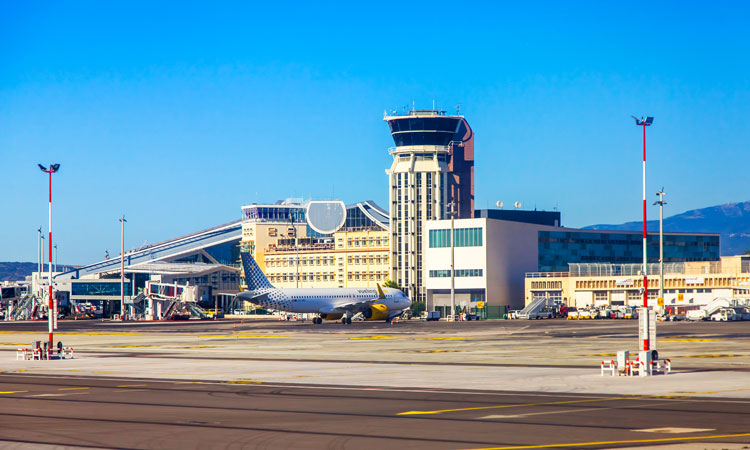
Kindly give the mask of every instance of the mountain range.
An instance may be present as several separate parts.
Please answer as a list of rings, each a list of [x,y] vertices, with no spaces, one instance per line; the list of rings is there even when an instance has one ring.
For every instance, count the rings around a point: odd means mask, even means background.
[[[745,253],[750,250],[750,202],[742,202],[740,203],[729,203],[698,209],[690,210],[679,214],[664,218],[663,225],[665,232],[678,232],[721,233],[721,255],[725,256]],[[642,230],[642,221],[619,224],[600,224],[584,227],[584,229],[605,230],[616,230],[631,231]],[[649,232],[658,232],[660,222],[656,219],[647,221],[647,228]]]

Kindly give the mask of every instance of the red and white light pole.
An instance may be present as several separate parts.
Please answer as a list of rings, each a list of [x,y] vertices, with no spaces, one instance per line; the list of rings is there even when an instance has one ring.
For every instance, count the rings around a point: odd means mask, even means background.
[[[643,131],[643,148],[642,171],[642,186],[643,202],[642,206],[643,212],[643,298],[643,306],[646,316],[644,320],[645,326],[645,332],[643,338],[643,351],[649,351],[649,338],[648,333],[649,328],[648,305],[647,250],[647,225],[646,202],[646,126],[651,126],[654,118],[646,116],[639,119],[632,115],[635,120],[637,126],[641,126]]]
[[[59,170],[60,164],[52,164],[48,170],[44,165],[38,164],[41,170],[49,175],[49,222],[48,243],[49,247],[48,266],[48,289],[49,293],[48,314],[48,328],[49,334],[48,349],[51,351],[53,344],[53,334],[54,322],[56,318],[57,309],[54,304],[53,296],[52,277],[52,221],[51,217],[52,211],[52,189],[51,191],[52,174]]]

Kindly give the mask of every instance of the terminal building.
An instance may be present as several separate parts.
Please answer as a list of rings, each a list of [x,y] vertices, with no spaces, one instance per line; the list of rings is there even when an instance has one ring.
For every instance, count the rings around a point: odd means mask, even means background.
[[[567,272],[530,272],[525,275],[525,299],[527,304],[538,298],[547,298],[551,304],[555,302],[571,307],[584,308],[608,306],[643,306],[643,264],[631,263],[621,264],[603,263],[570,263]],[[670,314],[683,314],[687,310],[706,305],[718,297],[733,298],[750,296],[750,255],[737,255],[708,260],[695,261],[688,258],[682,262],[664,262],[663,302],[659,302],[658,298],[660,285],[659,264],[651,261],[648,265],[648,305],[665,309]],[[705,257],[713,256],[710,251]],[[668,244],[665,238],[665,251]]]
[[[385,115],[384,120],[388,123],[395,146],[389,149],[394,161],[386,172],[389,178],[389,207],[391,222],[390,232],[391,277],[413,301],[425,302],[426,296],[423,262],[424,225],[427,220],[446,219],[454,211],[457,218],[471,218],[474,214],[474,136],[473,131],[463,116],[446,115],[445,111],[431,110],[412,110],[404,115]]]
[[[387,213],[372,201],[365,201],[346,206],[341,201],[317,201],[288,200],[272,205],[249,205],[243,207],[242,237],[241,248],[253,256],[272,284],[278,288],[373,287],[377,284],[384,284],[390,277],[390,253],[389,249],[390,221]]]
[[[642,235],[638,232],[571,229],[560,226],[560,216],[558,212],[478,210],[473,219],[459,219],[454,221],[454,289],[457,309],[475,312],[480,301],[489,317],[496,316],[506,309],[520,308],[537,296],[545,296],[569,304],[572,297],[563,290],[563,280],[568,280],[567,272],[570,265],[608,262],[635,265],[642,259]],[[450,220],[432,220],[425,223],[428,238],[424,244],[427,309],[448,313],[450,304],[451,252]],[[687,264],[700,261],[720,262],[720,234],[684,233],[664,233],[665,263]],[[658,263],[659,233],[647,235],[649,262]]]
[[[153,244],[145,245],[135,250],[126,250],[123,260],[124,270],[124,301],[127,306],[139,293],[148,294],[150,288],[159,289],[159,285],[174,286],[173,292],[177,292],[177,286],[191,286],[192,297],[183,300],[212,305],[238,292],[240,283],[239,258],[241,231],[241,220],[232,222]],[[119,312],[121,293],[120,275],[121,260],[119,256],[61,272],[52,273],[55,286],[54,293],[62,309],[70,308],[71,304],[91,303],[100,305],[106,317]],[[47,272],[36,272],[32,275],[30,292],[44,298],[49,281]]]

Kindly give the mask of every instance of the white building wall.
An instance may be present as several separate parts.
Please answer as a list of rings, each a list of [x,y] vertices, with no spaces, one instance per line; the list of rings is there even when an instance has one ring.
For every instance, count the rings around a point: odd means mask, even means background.
[[[482,268],[483,273],[482,277],[455,277],[455,289],[485,289],[486,301],[488,305],[505,305],[512,309],[522,308],[524,304],[524,282],[526,273],[538,271],[538,231],[558,229],[548,226],[483,218],[456,219],[453,228],[482,228],[483,233],[482,247],[456,247],[455,252],[455,269]],[[429,248],[429,230],[440,229],[450,229],[450,220],[433,220],[426,223],[424,237],[424,277],[427,290],[450,289],[450,278],[429,278],[429,270],[448,270],[450,266],[450,248]]]
[[[554,229],[553,227],[517,222],[489,219],[487,225],[487,245],[488,285],[487,300],[489,304],[500,305],[507,305],[511,309],[521,308],[524,304],[524,286],[525,272],[538,271],[538,231],[544,229]]]

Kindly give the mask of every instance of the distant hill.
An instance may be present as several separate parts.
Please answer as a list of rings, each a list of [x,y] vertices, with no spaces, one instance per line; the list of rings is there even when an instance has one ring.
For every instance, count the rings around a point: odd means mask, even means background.
[[[0,281],[17,281],[24,280],[26,276],[30,275],[37,270],[37,263],[25,262],[0,262]]]
[[[30,276],[33,272],[37,270],[37,263],[29,262],[0,262],[0,281],[24,281],[26,276]],[[71,266],[66,266],[58,265],[57,267],[58,271],[66,271],[71,269]],[[47,271],[47,266],[45,262],[44,270]]]
[[[731,203],[687,211],[683,213],[664,218],[664,232],[688,232],[721,233],[721,254],[725,256],[746,253],[750,248],[750,201],[740,203]],[[642,230],[642,222],[628,222],[623,224],[601,224],[584,227],[585,229],[606,230],[622,230],[629,231]],[[649,232],[658,232],[658,220],[647,220],[647,228]]]

